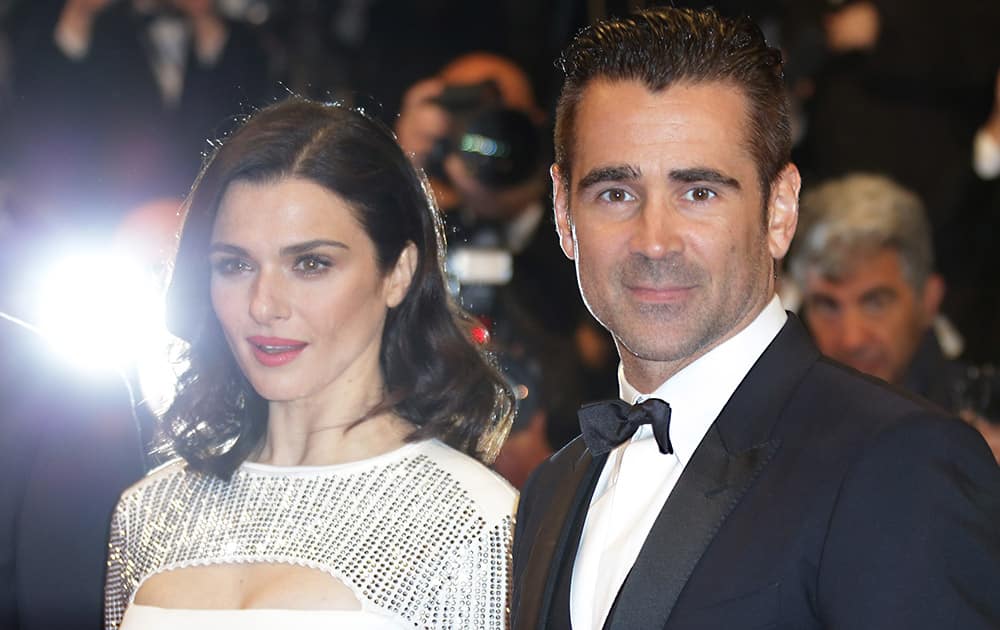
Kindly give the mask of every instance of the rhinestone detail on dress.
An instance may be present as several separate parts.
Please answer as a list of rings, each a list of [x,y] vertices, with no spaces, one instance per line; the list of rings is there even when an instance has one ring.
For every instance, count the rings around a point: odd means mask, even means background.
[[[306,469],[303,473],[275,474],[243,466],[229,482],[188,470],[181,462],[170,464],[125,492],[113,516],[109,548],[105,617],[108,630],[116,630],[141,581],[158,572],[197,565],[257,562],[283,562],[323,570],[352,588],[366,610],[380,611],[416,628],[505,628],[507,622],[514,490],[487,469],[435,440],[400,448],[401,457],[373,458],[373,465]],[[486,502],[469,491],[491,493]],[[470,471],[478,478],[471,485],[466,477]]]

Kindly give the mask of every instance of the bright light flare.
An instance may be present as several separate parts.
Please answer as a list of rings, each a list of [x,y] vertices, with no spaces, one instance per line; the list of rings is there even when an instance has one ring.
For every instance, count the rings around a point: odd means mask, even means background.
[[[36,324],[48,341],[62,354],[75,362],[90,367],[118,368],[133,361],[138,350],[149,342],[148,333],[151,327],[163,324],[162,301],[134,263],[118,256],[87,256],[76,255],[60,261],[46,274],[39,287],[39,305]]]
[[[154,270],[134,258],[119,254],[93,255],[84,253],[67,256],[51,267],[38,282],[34,324],[58,354],[85,371],[137,371],[144,399],[156,412],[171,401],[179,367],[175,362],[179,341],[167,332],[164,317],[163,282]]]

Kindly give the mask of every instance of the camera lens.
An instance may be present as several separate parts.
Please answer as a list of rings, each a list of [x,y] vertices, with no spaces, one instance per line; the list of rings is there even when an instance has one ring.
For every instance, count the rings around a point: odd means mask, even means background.
[[[540,152],[540,135],[535,123],[525,114],[516,110],[496,108],[485,109],[469,121],[458,140],[457,152],[470,172],[485,187],[502,188],[518,185],[531,177],[537,170]]]

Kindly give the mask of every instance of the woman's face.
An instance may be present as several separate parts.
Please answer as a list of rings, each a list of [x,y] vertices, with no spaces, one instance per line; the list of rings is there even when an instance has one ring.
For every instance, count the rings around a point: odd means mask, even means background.
[[[210,252],[212,305],[238,364],[256,391],[268,401],[335,400],[343,392],[381,394],[382,382],[379,364],[381,337],[387,310],[401,302],[409,285],[415,258],[410,245],[394,266],[382,274],[377,265],[374,244],[341,197],[308,179],[288,178],[274,182],[258,183],[235,181],[228,186],[220,204],[211,239]]]

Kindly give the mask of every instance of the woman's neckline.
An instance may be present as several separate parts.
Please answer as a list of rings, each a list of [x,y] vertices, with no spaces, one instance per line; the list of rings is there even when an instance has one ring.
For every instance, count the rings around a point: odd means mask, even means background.
[[[428,440],[414,442],[410,442],[380,454],[367,458],[334,464],[316,465],[283,466],[249,461],[244,461],[240,467],[240,471],[256,474],[275,475],[308,475],[346,472],[355,469],[367,468],[401,459],[422,447]]]
[[[318,609],[276,608],[245,608],[241,609],[229,608],[186,608],[170,607],[142,604],[137,604],[133,602],[128,607],[152,611],[162,612],[168,614],[204,614],[215,615],[238,614],[243,615],[256,613],[269,615],[280,614],[300,614],[308,616],[319,614],[336,616],[347,615],[369,615],[385,619],[385,615],[378,614],[364,608],[352,609]]]

